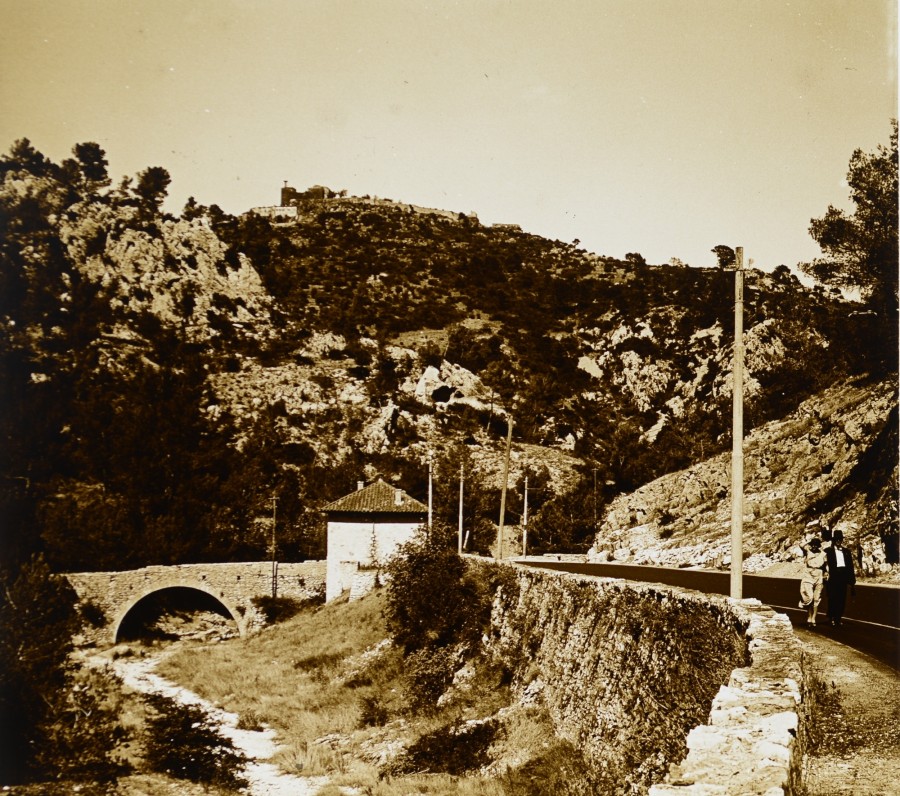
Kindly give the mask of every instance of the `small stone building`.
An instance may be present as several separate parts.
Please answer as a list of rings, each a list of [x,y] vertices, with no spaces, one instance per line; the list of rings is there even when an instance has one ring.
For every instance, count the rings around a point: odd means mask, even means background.
[[[367,487],[361,480],[356,491],[325,506],[323,510],[327,518],[326,602],[337,598],[347,589],[351,589],[351,597],[364,593],[372,587],[378,572],[399,546],[411,538],[418,527],[427,522],[428,512],[427,506],[400,490],[379,479]]]

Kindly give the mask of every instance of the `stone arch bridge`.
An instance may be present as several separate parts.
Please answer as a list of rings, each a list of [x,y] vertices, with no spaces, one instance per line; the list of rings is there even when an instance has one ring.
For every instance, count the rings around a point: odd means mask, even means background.
[[[211,595],[235,621],[241,636],[251,635],[265,624],[264,615],[253,605],[252,598],[272,595],[274,570],[277,596],[304,600],[325,596],[326,561],[310,561],[300,563],[280,563],[262,562],[198,564],[151,566],[129,571],[80,573],[67,573],[66,577],[83,603],[91,603],[101,609],[105,620],[99,627],[85,628],[84,641],[103,645],[116,643],[122,623],[139,602],[153,594],[172,589],[188,589]]]

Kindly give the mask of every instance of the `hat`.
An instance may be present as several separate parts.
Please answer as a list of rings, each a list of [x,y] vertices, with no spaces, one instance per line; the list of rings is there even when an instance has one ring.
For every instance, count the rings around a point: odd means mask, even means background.
[[[834,542],[839,543],[844,540],[844,536],[842,530],[835,530],[832,537]]]
[[[813,537],[815,538],[810,539],[808,543],[811,548],[821,548],[821,540],[817,537]]]

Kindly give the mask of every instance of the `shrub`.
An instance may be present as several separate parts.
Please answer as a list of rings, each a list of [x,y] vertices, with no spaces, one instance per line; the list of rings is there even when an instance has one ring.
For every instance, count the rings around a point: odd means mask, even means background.
[[[413,539],[401,546],[385,568],[389,577],[387,614],[388,626],[396,642],[408,652],[429,647],[435,648],[454,643],[474,645],[479,642],[482,628],[489,613],[492,596],[483,580],[467,571],[465,562],[456,552],[456,532],[444,524],[435,524],[430,532],[422,528]]]
[[[419,649],[407,656],[405,671],[410,708],[417,713],[434,711],[439,699],[452,682],[454,672],[459,662],[459,658],[451,648],[445,647]]]
[[[92,628],[102,628],[107,622],[107,618],[103,608],[95,602],[89,600],[82,603],[79,608],[81,616]]]
[[[497,733],[498,725],[497,720],[487,720],[482,722],[459,725],[446,725],[422,736],[393,762],[386,773],[397,775],[426,772],[433,773],[447,773],[455,777],[482,767],[490,763],[489,749]]]
[[[35,761],[35,753],[55,721],[56,695],[64,694],[67,683],[66,660],[72,648],[72,637],[79,625],[74,591],[65,579],[53,575],[43,557],[37,557],[23,566],[15,578],[2,577],[0,593],[0,780],[5,784],[17,784],[35,776],[45,777],[48,760]]]
[[[369,695],[362,699],[360,705],[360,727],[375,727],[382,726],[387,723],[391,712],[378,696],[374,695]]]
[[[299,671],[306,673],[313,672],[319,669],[333,667],[345,658],[344,654],[338,653],[332,653],[321,653],[299,659],[293,662],[293,668]]]
[[[542,755],[530,760],[519,768],[506,770],[501,777],[501,782],[505,796],[590,796],[595,792],[591,785],[590,768],[576,748],[566,741],[554,740]]]
[[[148,722],[145,746],[145,759],[151,770],[197,783],[235,789],[246,786],[246,781],[240,773],[247,760],[210,721],[208,716],[199,706],[180,704],[170,698],[155,694],[147,697],[147,702],[155,714]]]
[[[304,607],[302,602],[293,598],[285,597],[273,597],[268,594],[251,598],[252,604],[262,613],[268,623],[275,623],[284,621],[298,614]]]
[[[254,710],[250,709],[241,713],[238,721],[236,725],[237,729],[253,731],[261,731],[265,729],[265,723],[258,713]]]
[[[34,748],[34,770],[42,777],[68,781],[110,783],[129,771],[129,765],[116,753],[116,749],[131,736],[120,722],[120,700],[107,675],[91,670],[70,673],[63,691],[55,695],[52,701],[53,720],[42,725],[40,736]]]

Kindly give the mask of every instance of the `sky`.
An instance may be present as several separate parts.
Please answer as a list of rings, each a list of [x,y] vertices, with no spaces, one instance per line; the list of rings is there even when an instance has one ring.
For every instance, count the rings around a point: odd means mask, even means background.
[[[74,144],[94,140],[106,151],[113,182],[151,166],[164,166],[172,176],[166,208],[178,213],[189,196],[237,215],[255,206],[277,204],[284,181],[300,190],[313,185],[478,215],[482,223],[517,223],[525,230],[616,258],[638,251],[650,262],[714,266],[714,245],[743,246],[746,259],[764,270],[811,260],[821,253],[808,233],[810,219],[823,215],[830,204],[850,210],[846,171],[854,149],[869,151],[889,142],[891,119],[897,117],[897,4],[895,0],[85,0],[0,0],[0,152],[23,136],[54,162],[69,157]]]

